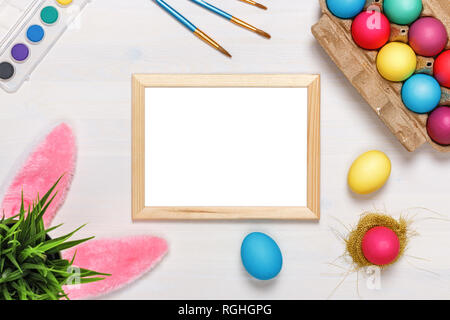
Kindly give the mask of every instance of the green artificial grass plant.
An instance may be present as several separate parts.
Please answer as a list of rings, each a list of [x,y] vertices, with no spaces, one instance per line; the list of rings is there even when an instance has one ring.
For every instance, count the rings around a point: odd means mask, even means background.
[[[0,300],[50,300],[69,299],[63,289],[63,285],[69,285],[74,282],[80,284],[98,281],[104,279],[105,274],[85,269],[72,267],[75,256],[69,261],[62,258],[60,252],[64,250],[78,245],[93,238],[93,237],[72,241],[68,241],[81,227],[66,235],[52,239],[47,234],[52,231],[61,226],[61,225],[45,229],[43,219],[44,214],[56,195],[51,196],[59,181],[59,179],[46,194],[40,200],[38,195],[32,206],[25,210],[23,196],[22,196],[20,212],[15,216],[5,219],[4,215],[0,222]]]

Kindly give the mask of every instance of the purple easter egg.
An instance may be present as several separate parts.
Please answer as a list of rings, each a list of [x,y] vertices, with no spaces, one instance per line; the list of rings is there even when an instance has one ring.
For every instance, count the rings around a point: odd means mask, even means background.
[[[438,108],[437,108],[432,112],[428,118],[427,127],[428,133],[431,138],[437,143],[443,145],[450,145],[450,107],[443,106]]]
[[[442,52],[447,44],[448,38],[447,30],[446,29],[442,22],[437,19],[430,17],[425,17],[419,19],[411,25],[409,33],[409,39],[410,45],[418,55],[429,57],[435,56]]]

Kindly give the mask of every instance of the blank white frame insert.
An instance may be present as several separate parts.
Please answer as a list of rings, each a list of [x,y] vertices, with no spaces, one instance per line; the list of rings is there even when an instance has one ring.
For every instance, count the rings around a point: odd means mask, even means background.
[[[307,88],[146,88],[145,165],[145,206],[307,206]]]

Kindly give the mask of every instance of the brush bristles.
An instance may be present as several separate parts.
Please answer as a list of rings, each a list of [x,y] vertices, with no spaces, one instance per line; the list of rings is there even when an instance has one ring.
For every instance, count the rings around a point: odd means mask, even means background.
[[[267,10],[267,7],[261,4],[257,3],[255,3],[255,6],[261,9],[266,10]]]
[[[268,39],[272,38],[271,37],[270,34],[267,33],[262,30],[258,29],[257,28],[255,32],[260,35]]]
[[[217,49],[225,55],[229,57],[230,58],[232,58],[231,54],[223,48],[221,47],[217,47],[219,48]]]

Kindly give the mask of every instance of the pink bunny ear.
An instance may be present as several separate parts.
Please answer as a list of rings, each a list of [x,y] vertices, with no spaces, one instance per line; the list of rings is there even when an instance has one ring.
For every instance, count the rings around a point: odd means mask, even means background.
[[[135,280],[148,271],[163,258],[167,251],[168,247],[167,242],[163,239],[150,236],[141,236],[116,239],[110,239],[92,240],[70,249],[63,252],[63,258],[71,261],[76,251],[74,265],[99,272],[112,274],[103,280],[96,282],[84,284],[65,286],[64,289],[70,299],[85,299],[108,293],[121,287]]]
[[[63,123],[56,127],[42,140],[28,157],[23,166],[13,180],[4,197],[1,208],[6,217],[10,217],[18,214],[21,202],[21,194],[23,189],[24,203],[26,208],[36,200],[38,193],[41,197],[48,191],[61,175],[65,174],[57,186],[58,193],[43,217],[45,226],[48,226],[56,214],[57,211],[64,201],[75,169],[76,147],[75,138],[71,129],[67,124]]]

